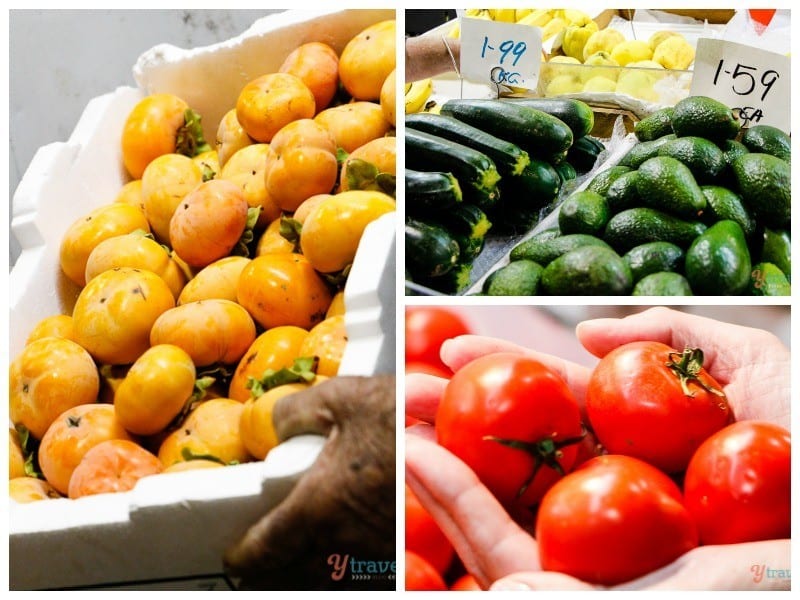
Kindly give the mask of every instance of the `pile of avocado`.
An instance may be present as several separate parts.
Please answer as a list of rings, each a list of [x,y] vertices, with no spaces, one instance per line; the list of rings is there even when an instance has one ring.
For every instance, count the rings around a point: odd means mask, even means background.
[[[558,227],[542,231],[513,248],[509,264],[490,273],[483,284],[482,295],[618,295],[657,296],[692,295],[790,295],[791,262],[790,227],[791,182],[790,177],[791,142],[788,134],[769,125],[755,125],[743,130],[731,109],[718,101],[702,96],[691,96],[636,123],[634,134],[638,141],[618,163],[599,172],[585,188],[567,197],[559,208]]]

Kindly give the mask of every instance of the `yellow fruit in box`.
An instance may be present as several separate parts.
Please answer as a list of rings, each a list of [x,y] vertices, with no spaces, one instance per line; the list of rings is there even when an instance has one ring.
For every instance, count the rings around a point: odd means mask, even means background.
[[[652,60],[644,60],[631,63],[625,66],[631,68],[654,69],[663,71],[664,67],[659,63]]]
[[[648,43],[641,40],[627,40],[617,45],[611,53],[611,56],[619,65],[624,66],[629,63],[646,60],[650,60],[653,56],[653,52]]]
[[[615,29],[605,29],[596,32],[591,35],[584,46],[583,57],[584,60],[596,52],[602,51],[610,53],[619,44],[625,41],[624,35],[619,31]]]
[[[575,9],[561,9],[556,11],[556,15],[566,21],[571,25],[575,25],[582,26],[593,22],[592,17],[586,13]]]
[[[568,24],[562,19],[558,18],[554,18],[542,27],[542,40],[546,41],[563,31],[564,31]]]
[[[575,64],[579,65],[583,63],[574,57],[559,55],[550,58],[548,62],[550,63],[563,64]]]
[[[515,21],[515,9],[487,9],[491,18],[496,21],[501,22],[513,23],[517,21]]]
[[[590,36],[599,30],[597,23],[591,21],[582,25],[570,25],[564,31],[564,35],[561,47],[564,54],[580,60],[584,58],[583,50]]]
[[[548,84],[545,91],[545,95],[549,97],[575,93],[582,91],[582,83],[578,78],[570,75],[558,75],[551,80]]]
[[[656,32],[652,34],[648,40],[648,43],[653,51],[655,51],[656,47],[662,42],[668,38],[674,36],[679,36],[681,35],[673,31],[667,30],[656,31]]]
[[[616,91],[617,82],[605,76],[594,76],[587,80],[583,87],[583,92],[608,92],[612,93]]]
[[[519,22],[519,21],[533,12],[534,12],[534,9],[515,9],[515,22]]]
[[[695,48],[681,36],[672,36],[661,42],[656,48],[653,54],[652,59],[668,69],[677,70],[686,70],[693,63],[695,56]]]
[[[597,67],[590,69],[584,68],[581,76],[584,81],[596,76],[603,76],[615,81],[617,80],[619,63],[608,53],[603,51],[599,51],[589,56],[584,63],[585,68],[586,66]]]
[[[518,19],[517,23],[532,26],[543,27],[553,20],[554,16],[552,10],[539,9],[535,9],[526,14]],[[564,26],[566,26],[566,22],[564,22]]]
[[[658,101],[658,96],[653,87],[653,80],[647,73],[635,71],[626,71],[620,75],[616,88],[616,93],[626,95],[649,102],[654,102]]]

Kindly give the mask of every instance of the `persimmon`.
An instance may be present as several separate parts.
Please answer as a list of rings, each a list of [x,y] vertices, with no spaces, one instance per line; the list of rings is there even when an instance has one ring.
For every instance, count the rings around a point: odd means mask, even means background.
[[[68,488],[68,496],[73,499],[96,494],[124,492],[132,489],[140,479],[163,472],[163,465],[156,456],[133,441],[121,439],[112,439],[100,443],[92,447],[83,457],[72,473]]]
[[[258,142],[269,143],[277,132],[288,123],[300,119],[311,118],[317,113],[314,95],[300,78],[288,73],[271,73],[259,77],[246,84],[239,94],[236,104],[236,117],[248,136]]]
[[[215,261],[201,269],[184,287],[176,303],[179,305],[201,300],[216,299],[223,299],[235,302],[238,280],[242,270],[249,263],[250,259],[242,256],[228,256]]]
[[[337,375],[347,342],[347,333],[345,325],[345,319],[343,315],[329,317],[314,326],[304,340],[299,352],[300,356],[312,356],[318,358],[317,374],[331,377]]]
[[[280,67],[279,72],[290,73],[300,78],[313,94],[317,113],[329,105],[336,93],[339,82],[339,60],[336,51],[327,44],[320,42],[309,42],[299,46],[289,54]]]

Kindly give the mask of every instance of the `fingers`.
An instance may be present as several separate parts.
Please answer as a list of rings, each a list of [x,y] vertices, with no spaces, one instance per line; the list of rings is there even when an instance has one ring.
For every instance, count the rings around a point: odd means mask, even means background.
[[[522,590],[593,590],[593,586],[580,580],[564,574],[556,572],[543,572],[522,572],[513,574],[498,580],[490,588],[491,591]]]
[[[435,417],[441,397],[447,384],[447,380],[434,376],[418,373],[411,373],[405,376],[405,413],[417,419],[430,423],[435,422]]]
[[[425,508],[429,511],[453,545],[468,571],[474,575],[484,589],[495,580],[514,572],[539,568],[535,541],[514,522],[494,497],[479,481],[473,472],[463,463],[440,446],[419,436],[407,435],[406,440],[406,481]]]

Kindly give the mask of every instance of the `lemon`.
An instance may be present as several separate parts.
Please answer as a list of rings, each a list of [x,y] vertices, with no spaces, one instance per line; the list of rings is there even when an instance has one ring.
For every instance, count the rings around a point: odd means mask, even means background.
[[[583,92],[615,92],[617,84],[614,80],[603,76],[594,76],[587,80],[583,87]]]
[[[616,46],[611,53],[611,57],[621,65],[624,66],[631,62],[649,60],[653,57],[653,52],[648,43],[641,40],[629,40],[621,43]]]
[[[616,87],[616,93],[627,95],[639,99],[651,102],[658,102],[658,96],[653,88],[653,80],[647,73],[632,71],[621,74]]]
[[[663,30],[661,31],[657,31],[650,36],[648,43],[653,51],[655,51],[656,47],[663,41],[672,36],[677,36],[681,35],[673,31],[667,30]]]
[[[602,76],[610,79],[616,82],[619,72],[619,63],[611,57],[609,53],[603,51],[599,51],[589,56],[584,63],[585,72],[582,78],[585,81],[596,76]],[[595,67],[590,69],[586,67]]]
[[[668,69],[681,70],[686,70],[694,60],[695,56],[695,48],[681,36],[672,36],[661,42],[656,48],[653,54],[652,59]]]
[[[555,96],[580,92],[582,89],[582,85],[578,78],[570,75],[558,75],[550,81],[545,90],[545,96]]]
[[[605,29],[596,32],[591,35],[584,46],[583,55],[584,60],[596,52],[603,51],[610,53],[615,46],[625,41],[623,34],[617,30],[613,29]]]

